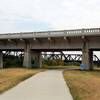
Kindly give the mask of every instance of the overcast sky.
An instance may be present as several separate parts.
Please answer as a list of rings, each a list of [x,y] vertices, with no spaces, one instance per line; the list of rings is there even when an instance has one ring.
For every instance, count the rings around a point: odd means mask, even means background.
[[[100,27],[100,0],[0,0],[0,33],[18,32],[35,31],[41,31],[54,30],[67,29],[86,28]],[[99,55],[100,57],[100,54]]]
[[[15,32],[34,31],[53,30],[67,29],[84,28],[100,27],[100,0],[0,0],[0,33]]]

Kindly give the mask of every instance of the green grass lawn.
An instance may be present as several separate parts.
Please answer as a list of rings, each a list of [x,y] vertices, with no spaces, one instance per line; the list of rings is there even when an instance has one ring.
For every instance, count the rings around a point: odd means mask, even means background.
[[[74,99],[75,100],[100,100],[100,69],[98,69],[94,71],[88,71],[72,70],[66,70],[63,72],[65,80],[67,84],[68,85],[72,95]]]
[[[35,74],[40,72],[44,70],[40,69],[28,69],[14,68],[9,69],[11,68],[7,69],[1,69],[0,72],[0,93],[2,93],[7,90],[13,87],[19,83],[32,76],[35,75]]]

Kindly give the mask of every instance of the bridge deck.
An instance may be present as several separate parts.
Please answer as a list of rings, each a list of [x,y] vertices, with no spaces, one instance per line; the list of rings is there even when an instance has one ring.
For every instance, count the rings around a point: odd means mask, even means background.
[[[38,38],[53,37],[64,37],[65,35],[65,37],[80,36],[95,36],[93,35],[98,36],[100,36],[100,28],[91,28],[89,29],[83,29],[69,30],[65,30],[55,31],[51,31],[37,32],[26,32],[18,33],[14,33],[0,34],[0,39],[10,39],[25,38],[34,38],[34,37]]]

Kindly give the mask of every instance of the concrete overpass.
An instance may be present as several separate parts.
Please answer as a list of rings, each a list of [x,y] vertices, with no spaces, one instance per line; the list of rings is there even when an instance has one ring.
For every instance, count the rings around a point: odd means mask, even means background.
[[[44,51],[54,51],[71,50],[81,50],[83,54],[82,59],[82,63],[86,65],[85,66],[84,70],[92,70],[93,68],[93,51],[96,50],[100,50],[100,28],[92,28],[88,29],[84,29],[66,30],[54,31],[36,32],[30,32],[16,33],[0,34],[0,65],[1,69],[3,66],[3,62],[2,51],[6,50],[19,51],[24,51],[24,55],[23,66],[29,68],[31,67],[31,59],[34,59],[37,65],[37,66],[41,67],[42,66],[41,59],[41,52]]]

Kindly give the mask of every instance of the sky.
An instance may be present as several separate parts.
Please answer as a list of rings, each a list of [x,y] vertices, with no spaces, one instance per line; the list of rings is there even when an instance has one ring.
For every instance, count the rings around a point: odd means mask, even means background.
[[[87,28],[92,28],[96,27],[99,28],[100,26],[100,0],[0,0],[0,33],[18,32],[42,31],[55,30],[68,29]]]
[[[21,32],[28,32],[39,31],[58,30],[74,29],[83,28],[99,28],[100,26],[100,0],[0,0],[0,34],[6,33]]]

